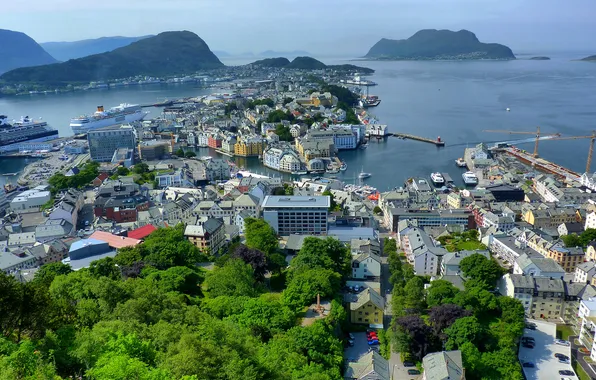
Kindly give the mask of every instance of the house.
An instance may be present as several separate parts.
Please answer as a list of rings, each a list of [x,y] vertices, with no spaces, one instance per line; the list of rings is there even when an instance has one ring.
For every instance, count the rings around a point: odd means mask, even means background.
[[[513,272],[515,274],[522,274],[537,277],[541,277],[562,278],[566,272],[556,261],[550,258],[546,258],[538,254],[530,255],[524,253],[517,258],[514,263]]]
[[[490,254],[486,251],[471,251],[466,250],[462,251],[454,252],[449,252],[444,255],[441,262],[440,273],[442,276],[449,275],[461,275],[460,265],[461,261],[465,258],[470,256],[474,254],[480,254],[490,260]]]
[[[586,230],[589,229],[596,229],[596,213],[595,211],[591,211],[593,212],[588,213],[585,218],[585,223],[584,227]]]
[[[98,241],[102,241],[108,244],[110,248],[114,249],[118,249],[128,247],[133,247],[141,243],[141,240],[131,238],[122,236],[115,235],[108,232],[100,231],[96,231],[90,235],[90,239],[93,239]]]
[[[100,217],[120,223],[135,222],[138,216],[138,212],[148,210],[149,206],[149,201],[143,193],[141,193],[141,189],[139,185],[133,182],[114,181],[104,183],[97,193],[94,205],[94,215],[99,218]]]
[[[352,259],[352,278],[363,279],[370,277],[381,277],[381,258],[375,254],[371,253],[363,253],[356,256]]]
[[[106,241],[96,239],[91,237],[87,239],[83,239],[73,243],[70,247],[68,255],[69,257],[63,260],[62,262],[71,266],[73,270],[77,270],[88,267],[92,261],[94,261],[108,257],[114,257],[116,254],[116,248],[110,246],[110,244]]]
[[[157,228],[151,224],[147,224],[134,230],[130,231],[127,233],[127,237],[139,240],[142,240],[148,236],[153,232],[157,230]]]
[[[367,288],[360,293],[359,292],[356,302],[350,302],[350,308],[351,322],[357,324],[364,324],[369,325],[372,327],[383,327],[383,320],[385,305],[384,298],[371,288]]]
[[[211,181],[226,180],[230,178],[230,169],[229,165],[226,160],[220,159],[211,159],[207,164],[205,169],[206,179],[211,182]]]
[[[563,223],[558,226],[557,229],[559,236],[563,236],[575,233],[576,234],[581,234],[584,230],[584,225],[581,223],[577,222],[573,222],[571,223]]]
[[[502,295],[521,300],[527,317],[538,319],[555,319],[562,318],[563,314],[563,303],[565,299],[565,285],[563,280],[547,277],[536,277],[519,274],[505,274],[499,282],[499,291]]]
[[[54,220],[60,220],[62,219],[67,221],[76,228],[78,220],[78,215],[84,204],[84,198],[82,192],[72,189],[70,189],[62,194],[58,202],[55,202],[54,206],[49,216],[49,219]]]
[[[436,352],[428,354],[423,358],[423,362],[422,364],[424,371],[423,380],[465,380],[465,372],[464,370],[461,351],[457,350],[452,351],[448,351]]]
[[[65,174],[66,177],[71,177],[75,175],[79,174],[80,170],[78,167],[72,167],[72,168],[68,170]]]
[[[62,219],[48,219],[46,223],[36,226],[35,231],[36,240],[41,243],[54,240],[58,238],[64,237],[69,235],[73,233],[74,227],[71,223],[66,220]]]
[[[580,264],[575,268],[574,282],[583,283],[583,284],[587,283],[591,283],[596,273],[596,262],[592,261],[588,261]]]
[[[391,380],[389,364],[387,360],[383,358],[380,354],[375,351],[371,351],[366,354],[362,355],[358,360],[349,362],[344,375],[344,380]]]
[[[63,259],[68,256],[68,247],[60,240],[58,239],[51,242],[43,244],[36,245],[32,247],[27,250],[29,254],[35,256],[37,260],[37,265],[41,266],[46,264],[55,262],[59,262]]]
[[[217,254],[221,248],[225,245],[225,227],[222,219],[216,218],[207,218],[209,219],[198,220],[196,225],[187,225],[185,229],[184,235],[191,243],[204,252],[213,254]]]
[[[10,250],[7,249],[6,241],[2,241],[4,242],[0,242],[0,271],[9,274],[13,273],[21,269],[26,269],[35,267],[37,265],[37,261],[36,257],[26,252],[22,249]]]
[[[234,225],[236,225],[237,226],[239,230],[239,234],[243,235],[245,230],[245,223],[246,219],[251,218],[252,216],[249,211],[245,210],[239,210],[241,211],[237,212],[234,218]]]

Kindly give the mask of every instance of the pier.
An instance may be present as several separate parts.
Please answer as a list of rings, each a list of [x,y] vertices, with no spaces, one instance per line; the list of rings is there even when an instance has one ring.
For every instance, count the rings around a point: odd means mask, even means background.
[[[437,147],[441,147],[445,146],[445,142],[442,140],[440,136],[438,136],[436,140],[433,140],[428,138],[402,133],[393,133],[393,136],[404,139],[409,139],[424,142],[433,144],[437,146]]]
[[[578,182],[581,176],[581,175],[575,172],[551,162],[541,158],[535,157],[530,153],[513,147],[510,147],[505,149],[506,152],[514,156],[523,162],[529,163],[534,167],[538,169],[546,172],[551,173],[564,178],[569,178]]]

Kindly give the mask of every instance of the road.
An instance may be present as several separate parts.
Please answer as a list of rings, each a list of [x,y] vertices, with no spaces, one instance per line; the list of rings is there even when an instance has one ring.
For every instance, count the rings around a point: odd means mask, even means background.
[[[574,342],[579,336],[569,336],[568,338],[571,344],[571,353],[573,357],[580,365],[588,375],[591,379],[596,380],[596,372],[593,366],[585,362],[584,358],[589,356],[579,352],[578,348],[583,346],[576,345]]]

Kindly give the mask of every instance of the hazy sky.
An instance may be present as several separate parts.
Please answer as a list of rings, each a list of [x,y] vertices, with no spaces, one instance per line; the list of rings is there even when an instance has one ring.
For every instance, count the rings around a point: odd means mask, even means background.
[[[482,42],[498,42],[510,46],[516,53],[564,50],[596,51],[595,0],[315,0],[72,0],[2,0],[0,28],[23,31],[39,42],[67,41],[116,35],[134,36],[157,33],[168,30],[189,30],[195,32],[206,41],[212,50],[223,50],[234,53],[269,50],[305,50],[317,54],[363,54],[381,37],[399,39],[408,37],[419,29],[431,28],[473,31]]]

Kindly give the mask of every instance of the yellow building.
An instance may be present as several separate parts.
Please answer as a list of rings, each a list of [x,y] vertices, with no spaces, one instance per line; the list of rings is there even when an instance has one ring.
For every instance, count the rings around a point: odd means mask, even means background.
[[[262,155],[264,148],[264,143],[262,139],[258,138],[252,139],[242,139],[236,143],[234,147],[234,151],[235,155],[242,156],[257,156]]]
[[[296,141],[296,149],[303,158],[307,162],[315,158],[326,158],[331,157],[332,153],[332,149],[334,148],[333,139],[314,140],[310,140],[305,138],[297,138]]]
[[[369,288],[367,288],[359,294],[356,302],[350,303],[350,308],[351,322],[356,324],[377,325],[383,325],[384,307],[384,299],[375,291]]]
[[[592,243],[590,243],[587,248],[586,250],[585,259],[588,261],[596,261],[596,252],[595,245]]]
[[[558,244],[554,244],[549,248],[547,253],[545,257],[554,259],[566,272],[570,273],[574,272],[577,265],[584,262],[585,254],[581,248],[577,247],[563,247]]]

